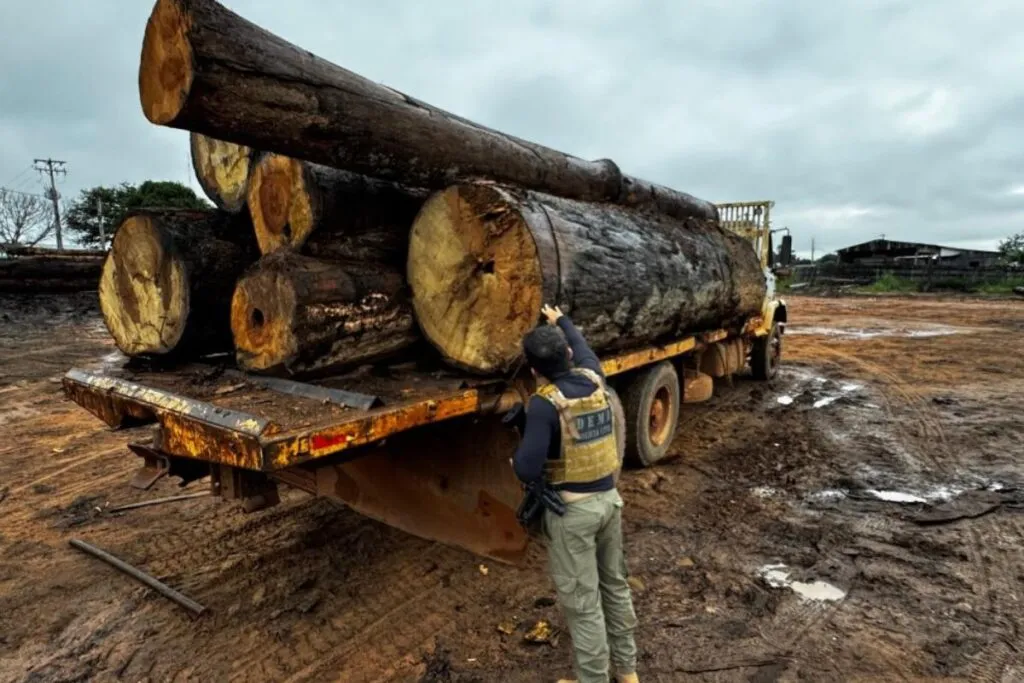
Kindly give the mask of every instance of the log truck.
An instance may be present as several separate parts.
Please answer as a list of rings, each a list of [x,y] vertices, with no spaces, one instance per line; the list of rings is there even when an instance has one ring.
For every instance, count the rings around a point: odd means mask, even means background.
[[[66,396],[114,429],[153,424],[152,435],[126,445],[143,463],[131,484],[145,490],[163,476],[179,477],[182,486],[200,481],[219,497],[239,502],[249,513],[278,504],[281,484],[339,501],[362,514],[415,535],[460,547],[487,558],[514,563],[523,558],[529,539],[514,515],[522,493],[508,462],[518,439],[500,418],[533,390],[527,377],[483,378],[452,370],[425,369],[415,362],[378,366],[309,382],[245,374],[232,368],[228,358],[215,357],[167,371],[127,362],[122,368],[71,368],[62,380]],[[788,306],[774,294],[770,201],[718,204],[722,226],[745,237],[758,254],[768,285],[761,311],[741,324],[712,329],[602,358],[603,367],[622,404],[616,410],[623,461],[644,467],[654,466],[668,454],[684,405],[710,399],[717,379],[745,373],[760,381],[772,380],[779,366]]]

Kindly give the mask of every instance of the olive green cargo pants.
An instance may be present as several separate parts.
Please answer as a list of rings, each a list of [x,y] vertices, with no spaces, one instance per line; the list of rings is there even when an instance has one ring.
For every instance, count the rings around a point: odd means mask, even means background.
[[[545,511],[544,527],[547,538],[550,570],[571,635],[577,677],[580,683],[606,683],[610,680],[609,657],[618,675],[636,672],[637,655],[634,634],[637,623],[628,582],[621,527],[622,498],[614,488],[568,504],[564,517]]]

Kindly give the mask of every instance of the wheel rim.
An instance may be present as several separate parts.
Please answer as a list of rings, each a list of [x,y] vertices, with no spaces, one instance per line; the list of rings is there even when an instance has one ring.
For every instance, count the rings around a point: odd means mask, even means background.
[[[652,445],[657,447],[663,445],[670,436],[671,428],[672,398],[668,387],[659,387],[652,401],[649,412],[649,439]]]

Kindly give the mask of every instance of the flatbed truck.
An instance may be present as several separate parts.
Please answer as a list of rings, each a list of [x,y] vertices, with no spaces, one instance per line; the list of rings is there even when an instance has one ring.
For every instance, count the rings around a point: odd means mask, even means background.
[[[115,429],[153,423],[152,437],[127,445],[144,462],[131,484],[144,490],[166,475],[181,478],[182,485],[207,479],[214,495],[240,502],[247,512],[278,504],[280,484],[342,502],[362,514],[421,537],[462,547],[482,556],[513,563],[523,558],[529,538],[514,514],[523,493],[508,463],[518,441],[514,431],[502,424],[502,415],[533,393],[530,378],[483,379],[440,367],[427,370],[416,363],[369,367],[310,383],[248,375],[215,358],[170,370],[147,369],[131,362],[120,368],[72,369],[62,378],[65,395]],[[769,213],[773,202],[719,204],[723,225],[747,237],[760,256],[769,287],[761,311],[736,327],[706,330],[629,352],[602,357],[602,365],[615,394],[621,456],[641,466],[652,466],[667,454],[683,405],[711,398],[714,379],[748,372],[757,380],[770,380],[779,368],[787,305],[775,295]]]

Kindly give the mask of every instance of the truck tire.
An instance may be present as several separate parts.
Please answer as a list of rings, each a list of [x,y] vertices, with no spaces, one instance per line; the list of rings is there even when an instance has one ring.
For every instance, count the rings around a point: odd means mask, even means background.
[[[773,323],[769,334],[763,337],[756,338],[753,343],[750,362],[753,378],[759,381],[771,381],[777,373],[782,351],[782,333],[777,323]]]
[[[624,407],[626,423],[626,441],[625,454],[628,459],[645,467],[650,466],[665,457],[673,439],[678,423],[681,398],[680,385],[678,375],[672,363],[664,361],[638,373],[627,386],[624,393]]]

